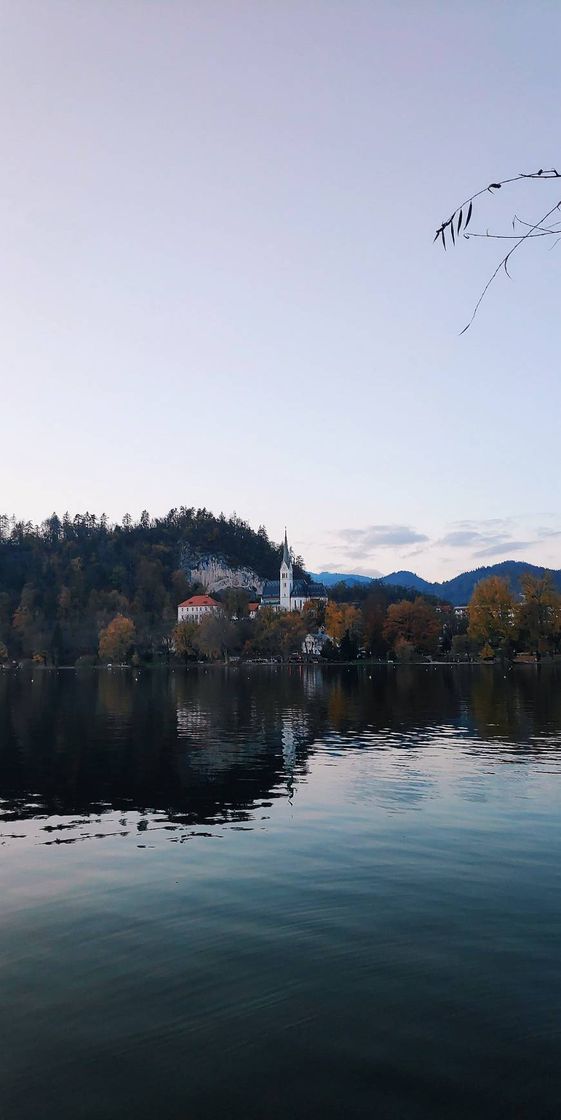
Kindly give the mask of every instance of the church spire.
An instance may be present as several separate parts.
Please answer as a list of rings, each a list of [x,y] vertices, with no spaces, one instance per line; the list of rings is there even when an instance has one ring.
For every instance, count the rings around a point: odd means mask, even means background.
[[[288,546],[287,535],[286,527],[285,526],[284,544],[283,557],[283,561],[289,568],[291,563],[290,559],[290,555]]]
[[[279,584],[280,596],[279,601],[281,609],[287,610],[291,610],[291,601],[293,582],[293,568],[288,544],[286,528],[285,528],[283,556],[280,568],[280,580]]]

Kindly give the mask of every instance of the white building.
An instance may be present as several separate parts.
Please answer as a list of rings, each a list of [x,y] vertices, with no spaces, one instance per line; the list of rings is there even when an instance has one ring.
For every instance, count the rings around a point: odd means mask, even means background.
[[[178,605],[178,622],[189,621],[199,623],[207,616],[223,609],[221,604],[211,597],[207,595],[195,595]]]
[[[308,633],[303,640],[302,645],[302,652],[307,655],[312,656],[320,656],[324,645],[331,640],[325,631],[321,629],[317,631]]]
[[[280,577],[278,581],[265,581],[261,601],[261,606],[267,606],[276,610],[301,611],[306,603],[310,601],[320,601],[326,603],[328,599],[327,592],[323,584],[313,582],[306,579],[293,579],[293,563],[287,540],[287,535],[285,531],[283,556],[280,568]]]

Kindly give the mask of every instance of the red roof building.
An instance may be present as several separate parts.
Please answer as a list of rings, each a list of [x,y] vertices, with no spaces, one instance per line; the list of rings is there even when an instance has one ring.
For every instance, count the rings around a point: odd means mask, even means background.
[[[189,621],[200,622],[208,615],[222,609],[220,603],[208,595],[195,595],[184,601],[178,607],[178,622]]]

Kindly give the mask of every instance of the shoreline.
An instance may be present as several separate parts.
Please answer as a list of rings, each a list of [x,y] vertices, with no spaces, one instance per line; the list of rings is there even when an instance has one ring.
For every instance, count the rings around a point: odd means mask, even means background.
[[[334,669],[346,668],[365,669],[380,668],[391,669],[416,668],[432,669],[443,668],[468,668],[485,666],[492,668],[540,668],[546,665],[561,664],[561,655],[554,657],[543,658],[538,661],[534,659],[505,661],[500,659],[491,660],[473,659],[469,661],[439,660],[428,661],[420,660],[413,660],[405,662],[362,659],[353,661],[326,661],[318,660],[296,661],[233,661],[218,660],[205,662],[169,663],[156,664],[144,663],[134,666],[126,663],[87,665],[50,665],[23,663],[0,666],[0,672],[10,673],[23,672],[105,672],[150,672],[222,669],[236,670],[257,669],[299,669],[309,668]]]

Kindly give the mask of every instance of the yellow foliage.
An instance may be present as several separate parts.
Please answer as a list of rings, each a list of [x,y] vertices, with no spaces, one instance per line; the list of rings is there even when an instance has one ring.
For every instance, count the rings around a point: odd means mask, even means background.
[[[135,633],[134,623],[119,613],[99,634],[99,656],[104,661],[121,661],[125,659],[131,648],[134,641]]]
[[[475,586],[469,606],[469,623],[468,632],[470,639],[478,642],[487,643],[494,649],[499,648],[516,635],[514,600],[508,582],[500,577],[492,576],[482,580]]]
[[[177,624],[173,630],[171,636],[173,648],[177,655],[187,658],[194,654],[194,638],[197,633],[198,627],[196,623],[189,621],[182,621]]]

